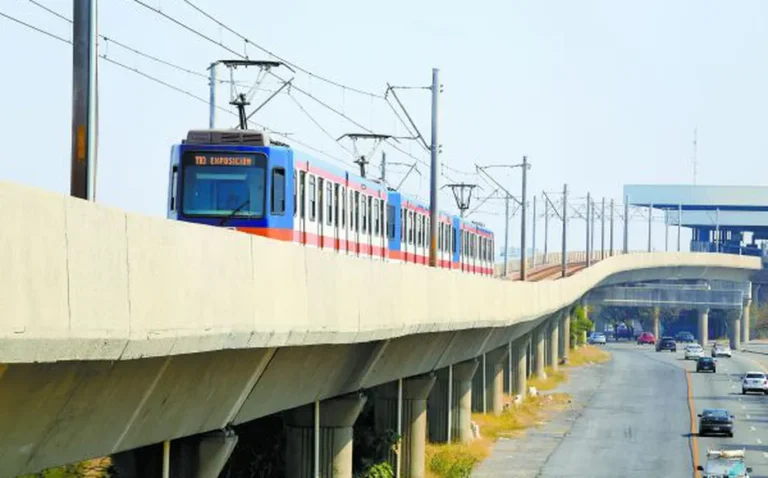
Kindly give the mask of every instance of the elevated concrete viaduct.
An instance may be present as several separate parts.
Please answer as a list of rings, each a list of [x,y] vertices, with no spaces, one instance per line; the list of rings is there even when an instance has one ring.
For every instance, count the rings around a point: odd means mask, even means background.
[[[284,412],[295,475],[351,476],[351,426],[363,401],[372,399],[386,408],[377,412],[382,427],[394,422],[404,438],[403,453],[397,460],[402,476],[423,476],[423,440],[467,440],[473,399],[473,380],[480,369],[484,411],[498,412],[500,388],[523,393],[529,370],[539,375],[567,350],[570,307],[595,286],[660,278],[746,280],[762,267],[759,258],[720,254],[652,253],[611,257],[566,279],[538,283],[510,282],[411,265],[357,259],[226,230],[139,216],[46,192],[0,183],[0,210],[6,222],[0,238],[0,268],[5,279],[0,296],[0,464],[0,476],[10,476],[97,456],[131,457],[123,452],[164,442],[194,449],[197,464],[188,476],[215,476],[235,442],[229,427],[275,413]]]

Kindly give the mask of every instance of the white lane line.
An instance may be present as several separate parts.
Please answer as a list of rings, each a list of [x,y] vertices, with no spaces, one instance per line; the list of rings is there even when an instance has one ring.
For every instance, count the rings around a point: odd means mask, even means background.
[[[756,428],[754,426],[750,426],[750,430],[754,432],[756,431]]]
[[[746,406],[742,404],[741,407],[742,409],[746,409]]]
[[[749,414],[747,414],[745,415],[746,419],[750,419],[751,418]]]
[[[762,444],[762,440],[758,438],[757,440],[756,440],[758,444]]]
[[[768,452],[763,452],[763,454],[764,458],[768,458]]]

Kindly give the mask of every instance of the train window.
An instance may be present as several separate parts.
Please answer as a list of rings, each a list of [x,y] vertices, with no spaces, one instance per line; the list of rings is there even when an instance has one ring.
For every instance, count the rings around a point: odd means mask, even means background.
[[[324,210],[324,206],[326,201],[324,195],[324,188],[325,180],[322,178],[318,178],[317,191],[318,204],[317,209],[317,217],[318,223],[322,225],[323,223]]]
[[[334,219],[335,217],[334,225],[339,227],[339,217],[340,211],[339,209],[340,205],[339,200],[340,202],[340,187],[337,183],[334,186],[334,195],[333,199],[334,207]]]
[[[438,241],[437,248],[438,246],[438,251],[442,251],[443,247],[443,230],[441,222],[438,226]]]
[[[379,207],[379,203],[378,199],[373,199],[373,205],[372,216],[374,217],[373,222],[373,232],[375,236],[379,236],[380,232],[380,224]]]
[[[361,232],[365,234],[368,230],[368,209],[366,200],[366,196],[361,195],[361,224],[362,222],[361,228]]]
[[[386,221],[385,207],[386,203],[383,199],[379,201],[379,213],[381,228],[380,232],[382,237],[385,235],[385,219]]]
[[[413,244],[413,216],[412,211],[407,211],[406,215],[408,228],[407,235],[408,240],[408,244]]]
[[[387,237],[390,239],[394,239],[395,235],[395,208],[391,205],[387,205]]]
[[[369,196],[368,196],[367,200],[368,210],[368,230],[369,230],[372,235],[373,233],[373,218],[374,214],[373,203],[373,198]]]
[[[294,170],[293,181],[293,216],[296,217],[298,209],[297,196],[297,175],[296,170]]]
[[[406,243],[407,241],[407,228],[406,215],[407,217],[406,211],[403,207],[402,209],[402,203],[401,206],[401,243]]]
[[[285,170],[282,168],[273,168],[272,173],[271,210],[272,214],[281,215],[285,213]]]
[[[308,185],[309,191],[309,221],[315,221],[316,213],[316,179],[314,175],[309,175]]]
[[[299,205],[300,209],[300,218],[304,220],[306,213],[305,209],[306,199],[306,172],[301,171],[299,177],[300,199]]]
[[[353,220],[355,231],[359,231],[359,213],[360,193],[357,191],[355,191],[354,196]]]
[[[341,227],[346,229],[346,211],[347,213],[346,204],[346,190],[344,187],[340,187],[340,197],[339,197],[341,209]]]
[[[333,219],[334,203],[335,203],[333,195],[333,190],[334,184],[330,182],[327,182],[327,186],[326,190],[327,194],[327,213],[326,222],[329,226],[333,224]]]
[[[174,211],[176,207],[176,201],[178,177],[178,166],[174,165],[172,169],[171,187],[170,202],[170,211]]]

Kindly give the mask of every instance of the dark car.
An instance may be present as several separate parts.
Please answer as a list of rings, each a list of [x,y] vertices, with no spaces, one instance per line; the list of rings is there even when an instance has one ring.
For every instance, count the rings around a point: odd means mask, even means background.
[[[672,352],[676,352],[676,343],[673,337],[663,337],[656,343],[656,350],[657,352],[665,350],[669,350]]]
[[[723,434],[733,438],[733,420],[734,416],[729,413],[727,409],[704,409],[701,414],[698,415],[699,419],[699,436],[714,434]]]
[[[716,373],[716,361],[711,357],[702,356],[697,359],[696,372],[709,371]]]
[[[685,332],[680,332],[676,334],[675,339],[677,342],[690,343],[695,342],[695,338],[694,337],[690,332],[687,332],[683,331]]]

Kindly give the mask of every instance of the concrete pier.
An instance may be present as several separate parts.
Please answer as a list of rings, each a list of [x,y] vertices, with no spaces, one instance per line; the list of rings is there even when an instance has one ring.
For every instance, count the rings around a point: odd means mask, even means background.
[[[534,361],[534,372],[537,378],[546,378],[545,365],[545,346],[546,324],[542,324],[533,332]]]
[[[366,401],[366,397],[354,394],[320,402],[319,476],[323,478],[352,478],[353,438],[353,426]],[[314,478],[314,418],[315,404],[310,404],[284,412],[287,439],[286,454],[286,476],[299,478]]]
[[[549,343],[550,349],[548,365],[554,370],[558,370],[559,354],[559,340],[560,318],[560,314],[558,314],[549,321],[549,330],[550,338]]]
[[[698,310],[698,338],[700,343],[702,347],[706,347],[708,343],[708,320],[709,308],[702,308]]]

